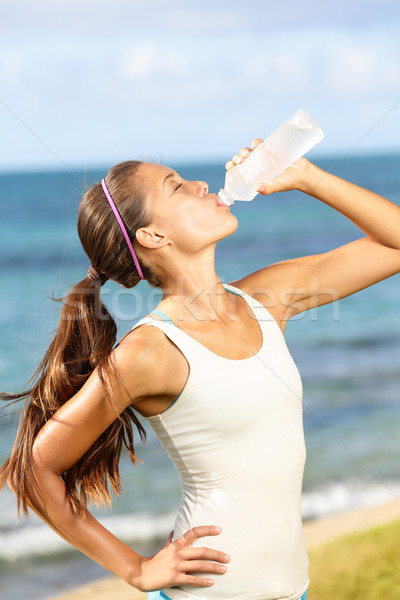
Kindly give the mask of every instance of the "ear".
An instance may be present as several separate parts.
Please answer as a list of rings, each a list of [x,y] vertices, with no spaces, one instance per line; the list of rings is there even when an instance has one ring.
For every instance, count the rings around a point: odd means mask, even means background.
[[[141,228],[137,230],[136,234],[136,238],[141,245],[145,247],[152,248],[158,248],[166,245],[172,242],[164,235],[160,233],[156,233],[156,231],[149,227],[147,228]]]

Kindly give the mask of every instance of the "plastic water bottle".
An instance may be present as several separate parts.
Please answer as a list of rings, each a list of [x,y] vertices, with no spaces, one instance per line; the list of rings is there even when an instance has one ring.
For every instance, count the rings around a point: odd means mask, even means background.
[[[235,166],[226,173],[225,184],[224,188],[218,193],[219,199],[227,205],[231,205],[235,200],[250,201],[258,194],[255,188],[261,182],[270,182],[324,138],[324,132],[305,110],[299,109],[283,124],[268,137],[240,164]]]

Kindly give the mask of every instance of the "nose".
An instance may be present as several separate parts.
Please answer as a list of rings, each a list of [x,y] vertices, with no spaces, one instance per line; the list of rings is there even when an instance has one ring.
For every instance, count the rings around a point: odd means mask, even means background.
[[[201,181],[196,182],[198,183],[200,191],[201,196],[204,197],[208,192],[208,183]]]

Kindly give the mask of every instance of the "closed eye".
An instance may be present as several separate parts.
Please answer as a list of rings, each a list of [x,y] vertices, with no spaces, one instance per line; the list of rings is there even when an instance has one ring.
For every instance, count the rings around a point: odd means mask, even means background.
[[[182,185],[182,183],[180,183],[175,189],[176,192]]]

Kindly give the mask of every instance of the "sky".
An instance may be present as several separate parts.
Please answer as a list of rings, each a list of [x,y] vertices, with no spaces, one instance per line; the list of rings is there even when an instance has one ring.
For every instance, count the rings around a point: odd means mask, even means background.
[[[400,3],[396,0],[336,0],[335,4],[312,0],[245,0],[67,0],[1,0],[0,11],[0,171],[107,167],[126,159],[153,160],[166,163],[225,161],[255,137],[265,137],[299,108],[307,110],[325,131],[325,139],[314,151],[321,155],[400,152]]]

